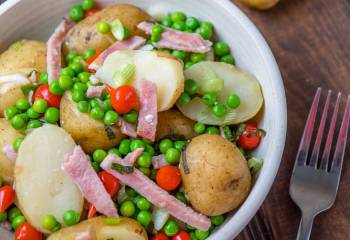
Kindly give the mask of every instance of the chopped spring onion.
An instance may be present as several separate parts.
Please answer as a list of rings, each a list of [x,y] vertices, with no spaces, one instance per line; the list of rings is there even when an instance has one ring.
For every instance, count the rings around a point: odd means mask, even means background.
[[[227,140],[232,141],[234,140],[234,138],[231,130],[229,126],[223,126],[223,130],[224,134],[227,139]]]
[[[104,219],[104,224],[107,225],[116,225],[120,224],[121,220],[120,218],[116,218],[108,217]]]
[[[124,85],[130,83],[132,76],[135,74],[136,68],[134,64],[126,63],[125,62],[114,74],[112,80],[115,84],[115,85],[119,86]]]
[[[120,164],[116,163],[113,163],[112,165],[112,169],[116,170],[117,171],[122,174],[125,174],[132,173],[134,170],[132,166],[124,166]]]
[[[263,165],[263,159],[255,157],[250,158],[247,162],[248,166],[251,171],[251,174],[255,177],[262,167]]]
[[[129,36],[128,31],[123,25],[121,21],[119,19],[115,19],[111,24],[111,31],[113,35],[116,39],[120,41],[125,39]]]

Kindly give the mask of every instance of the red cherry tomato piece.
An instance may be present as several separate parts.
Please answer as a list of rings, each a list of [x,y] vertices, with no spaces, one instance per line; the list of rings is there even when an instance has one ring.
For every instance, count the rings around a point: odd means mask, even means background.
[[[119,180],[109,173],[105,171],[102,171],[98,174],[106,190],[110,195],[112,197],[114,197],[118,191],[119,191],[121,186],[119,182]]]
[[[157,234],[153,236],[150,240],[169,240],[169,239],[165,234],[161,233],[157,233]]]
[[[85,18],[86,18],[93,15],[102,9],[98,7],[93,7],[93,8],[85,12],[84,17]]]
[[[90,219],[94,217],[97,211],[95,207],[91,204],[89,204],[89,207],[88,214],[87,218]]]
[[[129,112],[133,109],[137,108],[139,104],[138,99],[137,93],[134,87],[128,85],[124,85],[114,89],[110,92],[111,98],[111,104],[114,109],[118,112],[122,114],[125,114]]]
[[[45,100],[47,103],[49,107],[54,107],[59,108],[60,106],[61,96],[56,95],[50,92],[48,83],[43,85],[41,85],[35,92],[33,97],[35,102],[35,100],[40,98]]]
[[[181,176],[180,172],[178,168],[174,166],[162,166],[158,171],[156,177],[156,181],[159,186],[163,189],[169,191],[175,190],[180,184],[181,182]]]
[[[241,147],[246,150],[252,150],[256,148],[259,144],[261,140],[261,136],[258,133],[258,129],[256,125],[251,123],[247,123],[245,128],[243,132],[239,138],[237,142],[237,144]]]
[[[176,235],[172,237],[172,240],[191,240],[191,238],[189,234],[185,231],[182,231],[176,234]]]
[[[95,50],[95,54],[89,58],[84,61],[89,65],[103,52],[103,49],[101,48],[96,48]]]
[[[0,213],[3,212],[5,212],[10,205],[14,202],[15,194],[15,193],[14,189],[10,186],[7,186],[7,185],[0,188]]]
[[[27,222],[23,222],[16,230],[15,235],[15,240],[41,240],[43,239],[42,234],[38,231],[32,226]]]

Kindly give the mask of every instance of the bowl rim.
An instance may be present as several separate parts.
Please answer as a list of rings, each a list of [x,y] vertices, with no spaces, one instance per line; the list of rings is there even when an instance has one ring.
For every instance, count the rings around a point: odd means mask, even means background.
[[[242,205],[228,221],[220,227],[220,229],[212,234],[208,239],[231,239],[239,234],[254,216],[266,198],[270,190],[275,179],[281,162],[285,144],[287,129],[287,108],[285,92],[283,82],[279,68],[271,49],[261,33],[256,26],[243,11],[238,8],[235,4],[229,0],[213,0],[220,6],[223,11],[226,11],[236,19],[255,42],[258,49],[263,57],[266,66],[269,66],[269,74],[274,86],[277,91],[275,98],[279,103],[274,107],[276,107],[275,111],[279,113],[277,118],[274,119],[274,126],[279,129],[272,140],[275,144],[269,155],[270,162],[274,164],[268,167],[269,168],[264,167],[260,173],[259,177],[249,195]],[[23,0],[8,0],[0,5],[0,15],[8,11]]]

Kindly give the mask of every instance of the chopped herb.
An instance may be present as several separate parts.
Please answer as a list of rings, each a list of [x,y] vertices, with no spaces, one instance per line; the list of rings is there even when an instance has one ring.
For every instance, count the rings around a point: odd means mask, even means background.
[[[116,134],[115,133],[110,125],[104,124],[104,128],[106,133],[109,140],[115,139],[116,138]]]
[[[15,50],[19,50],[19,48],[20,48],[24,45],[25,41],[26,40],[20,40],[18,41],[17,41],[10,46],[10,48]]]
[[[104,224],[107,225],[116,225],[120,224],[121,220],[120,218],[114,218],[108,217],[104,219]]]
[[[257,177],[256,176],[262,167],[263,165],[263,159],[261,158],[255,157],[250,158],[247,162],[247,163],[253,177]]]
[[[135,169],[131,166],[124,166],[120,164],[116,163],[113,163],[112,165],[112,169],[116,170],[117,171],[122,174],[128,174],[133,172],[134,170]]]
[[[237,128],[235,135],[235,140],[238,140],[240,136],[241,136],[245,129],[246,125],[244,124],[240,124]]]
[[[186,147],[182,152],[182,158],[183,162],[182,160],[184,172],[185,174],[189,174],[190,172],[188,165],[186,153]]]
[[[223,131],[225,136],[227,140],[232,141],[234,141],[234,138],[231,130],[229,126],[223,126]]]
[[[258,136],[262,136],[262,137],[266,136],[266,131],[262,129],[257,129],[257,134]]]

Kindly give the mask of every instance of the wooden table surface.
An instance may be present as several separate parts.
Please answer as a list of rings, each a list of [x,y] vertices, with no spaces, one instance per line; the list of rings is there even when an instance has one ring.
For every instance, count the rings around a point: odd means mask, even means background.
[[[270,230],[270,239],[286,240],[295,239],[300,217],[300,212],[288,195],[289,183],[298,146],[313,96],[317,87],[338,91],[342,91],[345,95],[350,93],[350,0],[283,0],[273,9],[266,11],[256,11],[239,4],[237,0],[232,0],[249,16],[262,32],[273,51],[281,70],[286,92],[288,109],[288,127],[286,144],[284,154],[278,175],[268,196],[259,212],[259,216],[264,218]],[[315,221],[311,240],[345,240],[350,238],[350,147],[349,145],[346,152],[342,178],[336,202],[333,208],[317,217]],[[252,238],[246,229],[237,239],[244,240]],[[343,97],[342,106],[344,109],[345,97]]]

